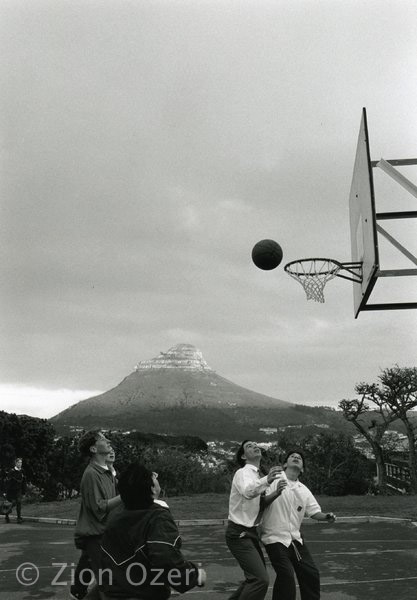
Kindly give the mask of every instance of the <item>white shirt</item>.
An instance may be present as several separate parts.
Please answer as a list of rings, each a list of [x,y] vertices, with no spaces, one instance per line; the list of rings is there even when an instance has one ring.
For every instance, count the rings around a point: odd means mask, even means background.
[[[321,508],[314,496],[306,486],[300,482],[288,480],[288,485],[283,491],[265,510],[261,525],[261,539],[264,544],[281,543],[287,547],[291,544],[292,540],[296,540],[302,543],[300,528],[305,515],[309,517],[321,511]],[[274,480],[267,490],[266,495],[276,490],[278,480]]]
[[[245,466],[237,470],[233,478],[229,501],[229,512],[228,519],[235,523],[249,527],[253,526],[258,515],[260,506],[260,496],[266,489],[268,485],[267,476],[260,477],[257,467],[247,463]]]

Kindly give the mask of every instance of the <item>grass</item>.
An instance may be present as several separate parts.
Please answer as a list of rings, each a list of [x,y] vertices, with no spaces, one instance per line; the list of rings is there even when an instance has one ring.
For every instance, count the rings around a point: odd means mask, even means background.
[[[331,511],[338,516],[368,515],[417,519],[417,495],[397,496],[354,496],[350,495],[337,497],[323,496],[316,496],[324,512]],[[189,496],[179,496],[166,499],[175,519],[193,519],[226,518],[228,511],[228,494],[197,494]],[[23,515],[38,517],[50,517],[68,519],[76,519],[78,515],[80,499],[74,499],[65,501],[28,504],[23,506]]]

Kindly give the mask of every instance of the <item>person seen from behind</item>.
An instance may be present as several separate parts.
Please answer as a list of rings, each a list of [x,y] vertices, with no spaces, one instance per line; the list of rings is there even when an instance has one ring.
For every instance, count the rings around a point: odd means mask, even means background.
[[[99,585],[103,600],[122,599],[165,600],[171,595],[171,589],[182,593],[195,587],[204,585],[206,577],[205,571],[193,563],[185,559],[181,552],[182,541],[175,523],[169,510],[157,502],[160,491],[157,473],[151,471],[138,462],[133,462],[121,474],[119,480],[119,489],[124,507],[112,514],[106,527],[101,543],[101,579]]]

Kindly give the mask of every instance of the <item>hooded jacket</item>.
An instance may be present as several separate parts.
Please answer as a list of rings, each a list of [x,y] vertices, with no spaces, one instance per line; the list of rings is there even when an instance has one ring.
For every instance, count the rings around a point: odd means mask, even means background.
[[[138,510],[119,509],[114,511],[109,520],[101,542],[102,552],[100,589],[110,598],[139,598],[143,600],[166,600],[170,595],[172,588],[182,593],[196,586],[198,582],[198,568],[192,562],[186,561],[181,552],[181,537],[169,510],[155,503],[149,508]]]

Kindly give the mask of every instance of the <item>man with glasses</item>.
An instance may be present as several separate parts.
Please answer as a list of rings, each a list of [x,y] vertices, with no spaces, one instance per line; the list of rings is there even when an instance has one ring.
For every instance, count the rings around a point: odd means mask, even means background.
[[[319,521],[334,522],[336,518],[333,513],[323,513],[319,504],[308,488],[298,480],[305,467],[305,461],[302,453],[298,451],[289,451],[284,461],[284,467],[287,484],[284,490],[279,490],[276,480],[272,482],[266,493],[265,502],[266,507],[261,526],[261,538],[276,574],[276,578],[273,589],[272,600],[296,600],[296,594],[295,575],[299,584],[301,600],[320,600],[320,579],[319,572],[306,545],[300,532],[300,527],[305,515]]]

